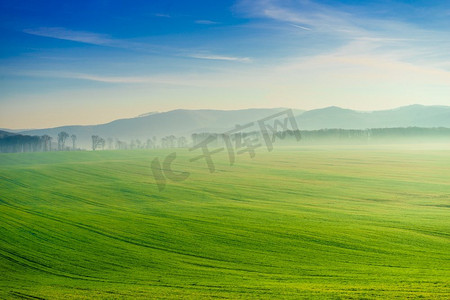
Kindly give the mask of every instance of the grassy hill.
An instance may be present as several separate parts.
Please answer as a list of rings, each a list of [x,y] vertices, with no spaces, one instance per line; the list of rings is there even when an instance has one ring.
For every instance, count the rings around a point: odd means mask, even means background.
[[[150,164],[154,157],[162,158],[172,151],[115,151],[0,154],[0,299],[77,299],[97,297],[110,299],[187,298],[315,298],[320,299],[425,298],[447,299],[450,295],[450,211],[450,155],[448,150],[410,150],[374,148],[302,148],[279,148],[270,153],[258,152],[254,159],[239,154],[235,166],[230,166],[225,153],[215,154],[216,172],[210,175],[204,161],[189,162],[194,153],[178,150],[174,169],[192,172],[186,182],[168,182],[165,191],[159,192],[151,175]]]

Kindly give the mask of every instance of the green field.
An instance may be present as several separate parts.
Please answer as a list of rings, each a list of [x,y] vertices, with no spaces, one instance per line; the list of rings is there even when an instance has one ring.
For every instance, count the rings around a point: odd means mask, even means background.
[[[65,299],[104,298],[109,299],[162,298],[345,299],[404,298],[450,299],[450,150],[404,150],[360,146],[355,148],[319,147],[279,148],[270,153],[259,151],[254,159],[239,154],[235,166],[230,166],[225,153],[215,154],[216,172],[210,175],[203,160],[191,163],[188,159],[197,155],[184,150],[176,150],[178,155],[174,169],[192,172],[185,182],[168,182],[165,191],[158,191],[149,166],[153,158],[166,156],[170,150],[31,153],[0,154],[0,299]]]

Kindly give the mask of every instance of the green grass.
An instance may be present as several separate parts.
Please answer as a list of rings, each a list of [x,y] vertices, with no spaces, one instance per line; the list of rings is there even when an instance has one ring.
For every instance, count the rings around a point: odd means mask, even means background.
[[[203,160],[191,164],[188,159],[198,155],[180,149],[173,169],[192,172],[189,179],[182,182],[169,182],[163,192],[158,191],[149,165],[154,157],[162,158],[172,151],[122,151],[4,154],[0,156],[0,298],[7,299],[159,298],[249,298],[338,299],[409,298],[450,299],[450,151],[353,148],[301,148],[279,148],[270,153],[259,151],[254,159],[239,154],[235,166],[229,166],[225,153],[214,155],[217,172],[210,175]]]

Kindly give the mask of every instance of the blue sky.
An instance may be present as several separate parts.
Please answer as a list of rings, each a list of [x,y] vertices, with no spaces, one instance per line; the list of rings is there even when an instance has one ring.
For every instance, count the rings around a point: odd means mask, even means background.
[[[287,107],[310,109],[334,105],[361,110],[387,109],[410,104],[450,105],[450,1],[311,1],[307,0],[169,1],[8,1],[0,0],[0,128],[33,128],[75,124],[94,124],[137,115],[151,111],[163,111],[180,108],[236,109],[254,107]]]

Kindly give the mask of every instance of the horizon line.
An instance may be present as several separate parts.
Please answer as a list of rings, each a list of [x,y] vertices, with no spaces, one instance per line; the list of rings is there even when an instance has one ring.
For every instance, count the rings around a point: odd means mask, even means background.
[[[132,117],[126,117],[114,119],[110,121],[104,123],[90,124],[70,124],[47,127],[33,128],[12,128],[0,127],[0,130],[7,131],[12,131],[12,133],[25,132],[25,131],[38,130],[55,129],[63,127],[75,127],[94,126],[105,125],[116,121],[134,119],[146,117],[153,115],[168,113],[176,111],[241,111],[245,110],[282,109],[288,109],[299,110],[303,113],[316,110],[321,110],[329,108],[338,108],[344,110],[350,110],[355,112],[364,113],[370,113],[380,111],[386,111],[415,106],[430,107],[450,107],[450,105],[429,105],[419,104],[415,104],[405,105],[386,109],[368,110],[360,110],[338,106],[334,105],[310,109],[306,109],[286,107],[255,107],[236,109],[220,109],[206,108],[194,109],[180,108],[172,109],[165,111],[154,111],[145,113]]]

